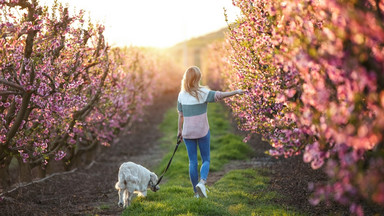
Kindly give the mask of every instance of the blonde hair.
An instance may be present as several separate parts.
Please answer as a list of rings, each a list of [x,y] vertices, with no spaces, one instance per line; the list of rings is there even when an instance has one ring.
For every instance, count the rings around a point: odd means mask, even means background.
[[[189,67],[185,72],[181,83],[181,89],[187,92],[194,97],[199,101],[199,92],[201,91],[200,88],[201,87],[199,83],[201,78],[201,74],[200,69],[196,66],[191,66],[193,67]]]

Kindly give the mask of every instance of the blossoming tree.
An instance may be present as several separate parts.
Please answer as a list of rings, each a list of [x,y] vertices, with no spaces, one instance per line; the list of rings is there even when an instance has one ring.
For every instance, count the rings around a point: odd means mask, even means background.
[[[109,146],[120,131],[140,118],[143,113],[143,108],[151,103],[155,93],[162,91],[158,80],[179,69],[171,63],[167,65],[158,63],[162,60],[160,56],[138,48],[109,48],[103,36],[104,26],[85,21],[84,11],[70,15],[67,9],[57,2],[51,7],[39,5],[37,0],[0,0],[0,36],[0,71],[0,180],[3,188],[10,185],[9,166],[13,159],[17,159],[20,169],[21,181],[31,181],[31,168],[40,167],[44,176],[44,169],[52,160],[63,161],[67,170],[84,152],[93,155],[96,148],[101,145]]]
[[[311,203],[316,204],[323,199],[333,199],[350,206],[351,212],[362,215],[364,211],[359,203],[364,199],[384,207],[384,158],[383,154],[384,106],[384,1],[347,1],[341,0],[297,1],[235,0],[234,4],[241,9],[242,15],[237,24],[231,28],[227,38],[231,48],[228,52],[230,59],[227,63],[234,69],[227,75],[228,82],[234,82],[233,88],[242,88],[248,90],[243,98],[232,98],[228,102],[242,122],[241,128],[252,133],[260,133],[270,142],[273,148],[269,153],[276,156],[290,156],[302,153],[305,162],[311,163],[313,169],[324,167],[330,179],[326,185],[317,185]]]

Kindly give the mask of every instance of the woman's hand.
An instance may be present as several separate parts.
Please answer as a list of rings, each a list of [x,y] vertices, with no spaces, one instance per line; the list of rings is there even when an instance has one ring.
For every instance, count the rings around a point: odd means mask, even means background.
[[[242,95],[243,93],[244,95],[244,91],[240,89],[238,89],[237,91],[236,89],[236,94]]]
[[[180,138],[182,140],[183,139],[182,134],[182,132],[180,131],[178,131],[177,139],[179,140]]]

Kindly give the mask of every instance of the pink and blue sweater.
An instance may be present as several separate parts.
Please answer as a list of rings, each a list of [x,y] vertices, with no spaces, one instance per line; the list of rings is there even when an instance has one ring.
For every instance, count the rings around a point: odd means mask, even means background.
[[[201,88],[199,94],[199,100],[191,95],[185,91],[180,91],[178,97],[178,101],[177,106],[179,114],[183,116],[184,118],[182,136],[187,139],[197,139],[203,137],[208,133],[209,129],[209,125],[207,115],[207,106],[208,102],[215,102],[222,99],[222,94],[218,91],[212,91],[205,88]]]

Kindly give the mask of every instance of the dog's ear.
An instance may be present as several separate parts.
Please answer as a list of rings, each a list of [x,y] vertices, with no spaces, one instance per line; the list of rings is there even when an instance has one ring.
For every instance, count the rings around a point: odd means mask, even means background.
[[[150,174],[150,178],[153,183],[156,184],[158,180],[158,178],[156,174],[152,172]]]

